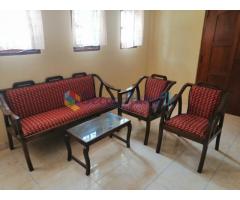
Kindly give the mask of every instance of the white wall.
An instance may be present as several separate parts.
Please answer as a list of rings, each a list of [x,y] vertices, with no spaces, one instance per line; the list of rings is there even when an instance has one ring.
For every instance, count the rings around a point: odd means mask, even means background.
[[[195,82],[196,75],[201,41],[203,26],[204,21],[205,11],[155,11],[151,16],[151,26],[150,47],[151,51],[148,55],[148,63],[147,70],[149,74],[154,73],[158,73],[162,74],[167,75],[169,79],[177,81],[177,84],[171,89],[172,93],[176,93],[181,89],[182,85],[188,82]]]

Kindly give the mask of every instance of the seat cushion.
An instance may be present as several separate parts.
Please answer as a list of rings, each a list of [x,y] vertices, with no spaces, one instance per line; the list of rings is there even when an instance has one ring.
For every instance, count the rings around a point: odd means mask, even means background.
[[[164,90],[167,86],[167,81],[165,80],[158,79],[152,78],[148,78],[146,82],[145,89],[145,93],[144,100],[149,101],[159,98]]]
[[[166,121],[166,125],[171,127],[179,129],[182,131],[184,131],[192,135],[194,135],[200,138],[205,138],[208,125],[208,120],[205,118],[193,115],[187,114],[182,114],[171,118],[171,119]]]
[[[149,113],[149,103],[150,102],[141,100],[138,100],[134,101],[128,101],[130,102],[126,104],[122,104],[122,109],[138,115],[140,116],[147,117],[148,117]],[[159,104],[154,104],[152,105],[153,109],[153,111],[154,113],[157,109],[157,105]]]
[[[94,81],[92,75],[82,77],[67,79],[50,83],[45,83],[37,84],[32,86],[21,88],[11,89],[7,90],[6,94],[7,100],[12,111],[16,114],[21,118],[25,118],[33,115],[49,111],[55,109],[60,108],[64,106],[64,93],[70,90],[76,93],[81,96],[81,102],[95,97]]]
[[[189,96],[189,101],[188,114],[196,115],[200,117],[203,117],[208,119],[212,116],[218,105],[220,101],[221,97],[221,90],[213,89],[204,87],[196,86],[192,86]]]
[[[82,118],[90,116],[94,114],[99,113],[111,108],[115,108],[117,104],[116,102],[109,98],[99,97],[98,98],[94,98],[80,103],[77,105],[80,107],[77,111],[73,111],[73,110],[67,107],[63,107],[46,112],[38,114],[22,119],[21,122],[23,132],[24,136],[29,136],[38,133],[53,129],[60,126]]]

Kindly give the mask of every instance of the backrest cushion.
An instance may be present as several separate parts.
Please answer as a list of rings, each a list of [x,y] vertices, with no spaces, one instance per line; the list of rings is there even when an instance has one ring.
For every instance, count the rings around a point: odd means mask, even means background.
[[[192,86],[192,87],[189,94],[189,98],[188,113],[194,115],[195,115],[209,119],[213,114],[220,102],[221,98],[221,90],[214,89],[198,86]]]
[[[146,81],[145,89],[145,93],[144,100],[149,101],[159,98],[162,93],[167,86],[167,81],[165,80],[158,79],[152,78],[148,78]]]
[[[68,80],[68,86],[69,90],[73,91],[79,95],[82,102],[83,101],[96,97],[95,89],[94,78],[90,75],[81,77],[75,78],[73,78]]]
[[[20,117],[23,118],[36,114],[44,112],[64,106],[64,93],[70,90],[74,91],[81,96],[81,101],[83,101],[95,97],[94,81],[92,76],[87,76],[83,77],[75,78],[49,83],[45,83],[39,84],[33,86],[21,88],[6,90],[6,97],[11,110]]]

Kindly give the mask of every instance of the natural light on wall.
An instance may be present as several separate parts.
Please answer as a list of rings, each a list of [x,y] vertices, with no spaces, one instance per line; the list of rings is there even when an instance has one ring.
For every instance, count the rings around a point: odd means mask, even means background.
[[[106,24],[106,22],[105,11],[96,10],[92,10],[88,11],[80,10],[82,11],[72,11],[72,23],[73,39],[73,43],[74,47],[80,47],[97,46],[101,46],[106,45],[107,41]]]
[[[121,12],[121,48],[130,48],[134,47],[141,46],[143,42],[143,38],[144,18],[144,11],[130,10],[124,10],[122,11]]]
[[[0,51],[7,50],[11,50],[15,49],[19,50],[40,49],[44,49],[44,42],[43,29],[41,11],[18,11],[1,11],[0,14]]]

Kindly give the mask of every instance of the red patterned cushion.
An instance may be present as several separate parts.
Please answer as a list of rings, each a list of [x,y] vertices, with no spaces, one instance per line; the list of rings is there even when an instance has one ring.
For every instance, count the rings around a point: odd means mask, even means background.
[[[166,121],[166,125],[176,128],[199,137],[200,138],[205,138],[208,125],[208,120],[205,118],[193,115],[187,114],[182,114],[174,117],[169,120]]]
[[[95,89],[94,80],[92,76],[90,75],[87,76],[70,79],[68,80],[68,84],[69,90],[73,91],[79,95],[80,95],[82,101],[83,101],[94,98],[96,97],[95,93]]]
[[[141,116],[146,117],[149,115],[149,102],[147,101],[140,100],[136,101],[131,101],[127,104],[123,104],[122,107],[122,109],[136,114]],[[157,109],[157,105],[159,104],[154,104],[152,105],[153,111],[154,113]]]
[[[84,77],[76,78],[72,79],[68,79],[51,83],[47,83],[39,84],[33,86],[15,89],[11,89],[6,92],[7,99],[10,107],[13,112],[22,118],[49,111],[64,106],[64,93],[69,90],[71,90],[77,93],[82,96],[82,100],[90,99],[95,97],[94,81],[92,76],[86,76]]]
[[[21,122],[23,133],[26,136],[46,131],[71,122],[85,117],[90,116],[99,112],[99,113],[110,108],[114,108],[117,104],[112,99],[103,97],[101,98],[94,98],[90,100],[87,100],[78,104],[80,108],[80,109],[76,111],[74,111],[67,107],[63,107],[46,112],[38,114],[22,119]]]
[[[159,98],[162,92],[163,92],[167,85],[167,81],[159,79],[149,78],[148,78],[146,82],[145,91],[145,93],[144,100],[149,101]]]
[[[216,109],[220,101],[221,95],[221,90],[218,90],[204,87],[196,86],[192,86],[189,96],[189,103],[188,114],[196,115],[202,117],[209,119],[212,115]]]
[[[8,90],[6,94],[9,105],[12,111],[16,114],[22,118],[26,117],[43,112],[44,112],[61,107],[63,104],[63,94],[68,90],[67,83],[65,80],[64,81],[60,81],[53,83],[51,83],[41,84],[29,87]]]

